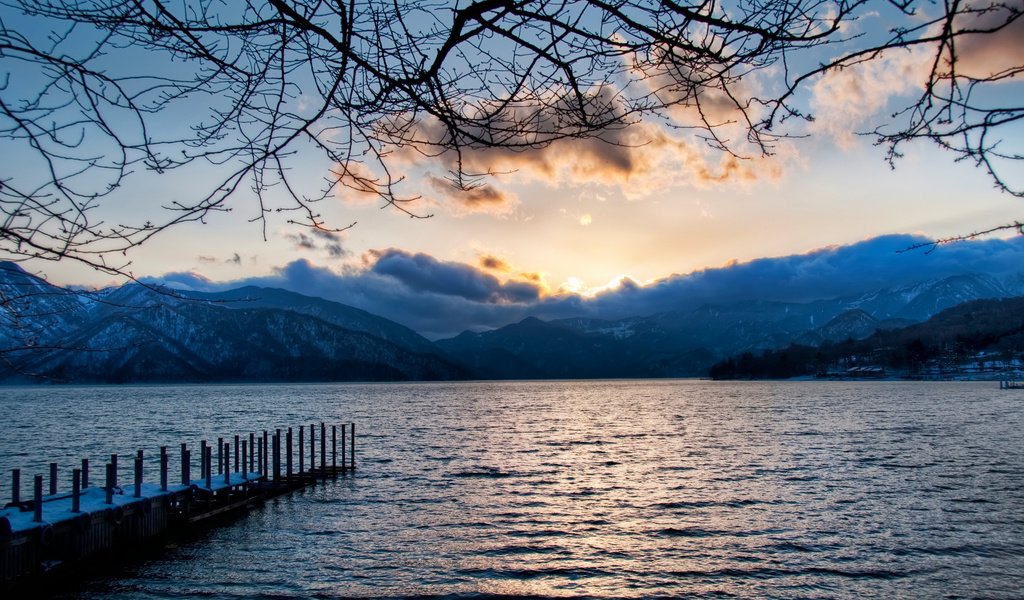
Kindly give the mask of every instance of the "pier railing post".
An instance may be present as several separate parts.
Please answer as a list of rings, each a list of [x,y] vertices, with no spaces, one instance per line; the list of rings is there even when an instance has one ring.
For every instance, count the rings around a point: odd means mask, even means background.
[[[321,478],[326,478],[327,473],[326,454],[326,426],[324,422],[321,422],[320,427],[320,438]]]
[[[262,473],[265,478],[269,478],[270,471],[269,454],[269,443],[268,432],[264,429],[263,438],[263,466]]]
[[[33,507],[33,522],[42,522],[42,507],[43,485],[43,475],[35,475],[34,480]]]
[[[230,475],[231,471],[230,466],[230,452],[231,448],[230,445],[230,441],[224,443],[224,467],[223,472],[225,485],[230,485]]]
[[[234,435],[234,471],[236,472],[240,471],[240,439],[238,435]]]
[[[51,462],[49,465],[49,495],[56,495],[58,487],[57,480],[57,472],[58,464],[55,462]]]
[[[247,450],[248,452],[247,444],[247,440],[242,439],[241,444],[241,459],[243,469],[242,470],[242,479],[247,481],[247,473],[245,467],[247,464]]]
[[[113,504],[113,491],[116,478],[115,473],[116,469],[112,463],[106,463],[106,470],[105,500],[106,504]]]
[[[206,446],[205,443],[202,449],[204,456],[204,462],[205,470],[204,475],[206,488],[209,490],[212,489],[212,447]]]
[[[161,491],[167,491],[168,487],[168,455],[166,446],[160,446],[160,487]]]
[[[314,473],[316,469],[315,437],[315,425],[311,423],[309,427],[310,431],[310,440],[309,438],[310,446],[310,468],[309,470],[311,475],[315,476]]]
[[[353,471],[356,467],[355,454],[355,447],[356,437],[355,424],[353,421],[350,425],[351,432],[350,441],[350,466]]]
[[[181,485],[190,485],[191,481],[190,464],[191,460],[189,451],[186,444],[182,442],[181,447]]]
[[[280,480],[281,472],[281,431],[278,427],[275,431],[273,439],[273,479],[275,482]]]
[[[332,424],[331,432],[332,450],[331,469],[333,476],[337,477],[337,426],[334,424]]]
[[[80,512],[81,477],[81,469],[73,469],[72,482],[72,505],[71,512],[76,513]]]
[[[304,471],[304,454],[305,450],[304,439],[304,433],[305,427],[301,425],[298,428],[298,456],[299,460],[298,469],[298,475],[301,476]]]
[[[286,476],[290,479],[293,473],[293,431],[292,427],[288,427],[286,435]]]
[[[81,462],[82,482],[82,490],[88,488],[89,484],[89,458],[83,458]]]
[[[263,473],[263,437],[256,437],[256,473],[259,473],[262,477]]]
[[[21,485],[20,481],[21,469],[12,469],[12,503],[17,504],[21,501],[20,497]]]
[[[217,446],[217,463],[218,467],[217,474],[219,475],[223,473],[224,465],[224,443],[222,437],[218,437]]]
[[[137,455],[135,459],[134,470],[134,497],[139,499],[142,495],[141,489],[143,478],[143,450],[137,450]]]
[[[200,444],[200,479],[207,479],[208,470],[208,454],[207,450],[208,446],[207,441],[203,439]]]

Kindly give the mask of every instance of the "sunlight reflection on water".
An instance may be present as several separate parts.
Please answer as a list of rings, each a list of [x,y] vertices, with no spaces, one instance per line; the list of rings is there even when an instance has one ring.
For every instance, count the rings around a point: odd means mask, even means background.
[[[121,577],[83,583],[81,598],[386,596],[483,594],[553,596],[734,595],[744,597],[909,596],[1015,597],[1024,586],[1024,424],[1020,394],[1001,392],[992,384],[639,381],[421,384],[39,388],[0,389],[0,404],[6,417],[0,449],[0,468],[40,472],[51,459],[67,467],[86,454],[98,463],[114,451],[127,455],[141,446],[153,457],[158,447],[301,423],[355,421],[359,426],[358,473],[269,503],[248,517],[167,550],[160,558],[126,567]]]

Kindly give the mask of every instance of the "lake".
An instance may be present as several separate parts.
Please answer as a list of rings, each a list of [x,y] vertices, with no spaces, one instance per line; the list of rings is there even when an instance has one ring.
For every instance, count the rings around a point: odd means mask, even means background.
[[[653,380],[380,384],[1,388],[0,499],[10,499],[10,468],[21,467],[26,481],[53,460],[61,463],[61,485],[83,455],[99,466],[114,451],[127,457],[140,447],[153,459],[160,445],[171,446],[173,474],[179,443],[315,422],[358,423],[357,473],[267,503],[240,520],[171,546],[152,559],[127,565],[114,576],[85,581],[68,595],[83,598],[296,598],[454,596],[642,597],[651,596],[814,598],[823,597],[1011,598],[1024,590],[1024,391],[1000,391],[996,383],[812,382],[726,382]]]

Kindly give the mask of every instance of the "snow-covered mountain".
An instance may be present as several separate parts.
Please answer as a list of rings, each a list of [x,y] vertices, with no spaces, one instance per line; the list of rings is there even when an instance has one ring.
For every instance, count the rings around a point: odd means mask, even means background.
[[[249,287],[217,293],[180,292],[133,284],[86,294],[53,286],[9,263],[0,263],[0,356],[9,367],[0,372],[0,381],[23,381],[29,373],[58,381],[184,381],[383,380],[475,378],[536,378],[647,377],[703,375],[714,361],[743,352],[866,338],[879,329],[891,329],[926,320],[941,310],[973,300],[1024,295],[1024,276],[1002,281],[986,275],[963,275],[891,289],[869,291],[852,296],[799,303],[763,301],[709,304],[696,308],[614,320],[574,318],[547,322],[534,318],[482,333],[469,332],[433,343],[408,328],[356,308],[279,289]]]
[[[93,293],[79,293],[53,286],[22,271],[17,265],[3,264],[0,273],[0,293],[15,300],[4,303],[4,336],[0,350],[8,367],[0,367],[0,378],[9,381],[39,380],[89,382],[162,381],[262,381],[451,379],[467,376],[464,370],[442,357],[428,340],[395,323],[347,306],[277,290],[249,289],[215,295],[187,294],[132,284]]]
[[[703,306],[694,310],[671,311],[650,316],[615,320],[584,318],[563,319],[545,323],[533,320],[482,333],[468,333],[436,343],[454,358],[484,372],[509,372],[523,366],[528,372],[516,372],[519,377],[552,376],[551,364],[574,364],[582,354],[593,353],[588,368],[610,376],[632,376],[637,377],[702,375],[715,360],[743,352],[779,348],[795,342],[813,345],[850,338],[863,339],[879,329],[892,329],[925,320],[944,309],[973,300],[1024,295],[1024,286],[1019,278],[1003,282],[986,275],[961,275],[909,286],[873,291],[854,296],[802,303],[759,301]],[[533,348],[543,348],[544,361],[537,360]]]

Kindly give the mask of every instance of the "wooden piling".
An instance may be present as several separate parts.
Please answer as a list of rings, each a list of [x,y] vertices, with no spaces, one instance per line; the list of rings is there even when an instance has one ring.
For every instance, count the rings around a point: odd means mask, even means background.
[[[293,473],[293,432],[292,427],[289,427],[286,435],[286,476],[289,480]]]
[[[239,473],[240,469],[240,465],[239,461],[240,455],[240,439],[238,435],[234,435],[234,471]]]
[[[113,504],[113,492],[115,485],[116,477],[115,473],[116,469],[112,463],[106,463],[105,504]]]
[[[183,444],[182,469],[182,485],[189,485],[191,480],[191,450],[185,449]]]
[[[83,490],[89,487],[89,459],[84,457],[81,461],[82,484],[81,486]]]
[[[141,498],[142,494],[141,490],[143,478],[143,450],[137,450],[137,455],[135,459],[134,470],[134,498]]]
[[[298,474],[300,478],[304,471],[304,454],[305,450],[304,441],[304,426],[298,426],[298,456],[299,460],[298,469]]]
[[[249,446],[248,444],[249,451],[248,457],[249,459],[248,464],[243,460],[243,471],[250,472],[254,472],[254,459],[256,452],[255,437],[253,432],[249,432]],[[245,468],[246,463],[249,467]]]
[[[21,487],[20,480],[21,470],[16,468],[12,470],[12,504],[18,504],[21,502],[20,495]]]
[[[310,474],[313,475],[316,469],[315,437],[315,425],[311,423],[309,427],[310,435],[310,440],[309,438],[310,446]]]
[[[204,445],[202,449],[204,456],[204,470],[203,477],[204,475],[206,489],[211,490],[212,488],[212,448],[208,447]]]
[[[273,437],[273,481],[277,482],[280,481],[281,475],[281,429],[277,428]]]
[[[34,479],[33,494],[33,521],[37,523],[42,522],[42,508],[43,486],[43,479],[42,475],[35,475]]]
[[[224,453],[224,443],[222,437],[218,437],[217,446],[217,473],[218,475],[222,474],[225,466],[223,457]]]
[[[111,454],[111,463],[113,467],[113,479],[111,485],[112,487],[116,487],[118,482],[118,458],[117,454]]]
[[[346,460],[347,452],[346,448],[347,446],[346,438],[347,440],[347,428],[346,424],[342,424],[341,429],[342,435],[341,452],[342,450],[341,461],[343,470],[347,470],[347,458]]]
[[[331,432],[332,444],[332,459],[331,464],[332,468],[332,472],[336,477],[337,471],[337,426],[332,424]]]
[[[355,453],[355,445],[356,439],[355,424],[353,421],[350,425],[351,434],[350,437],[350,469],[354,470],[356,468]]]
[[[325,478],[327,474],[326,467],[326,426],[324,422],[321,422],[320,427],[320,455],[321,473],[321,477]]]
[[[169,463],[167,450],[167,446],[160,446],[160,487],[161,491],[167,491],[168,487],[168,465]]]
[[[207,450],[208,446],[207,442],[204,438],[200,443],[200,479],[207,479],[208,467],[208,454]]]
[[[230,475],[231,471],[230,466],[230,442],[224,442],[224,450],[225,462],[223,472],[225,485],[230,483]]]
[[[246,479],[245,472],[245,467],[247,463],[247,440],[242,439],[241,444],[241,460],[243,468],[243,480]]]
[[[72,505],[71,512],[76,513],[80,512],[81,479],[81,469],[73,469],[72,486]]]

